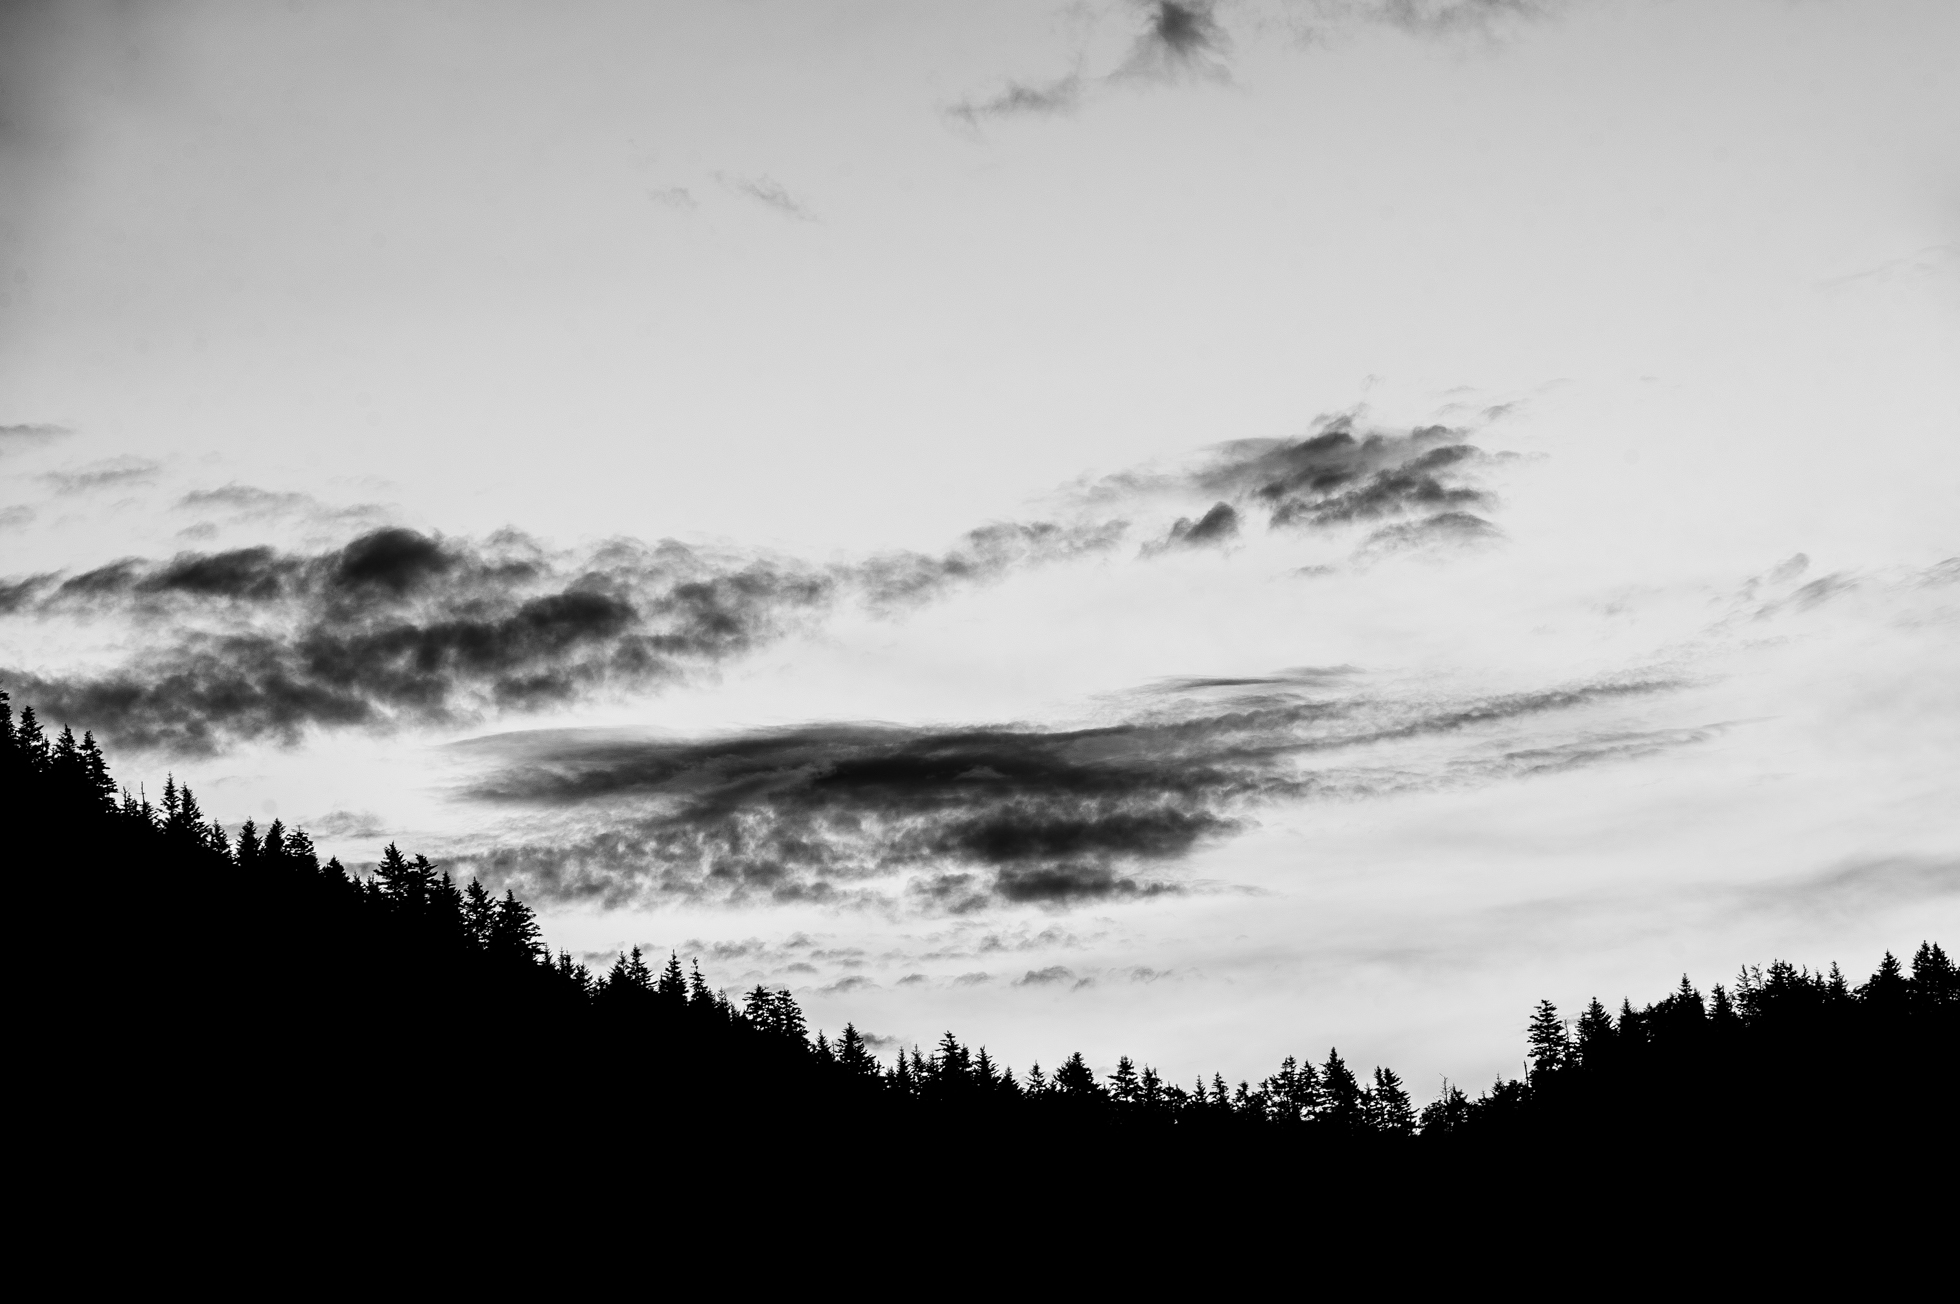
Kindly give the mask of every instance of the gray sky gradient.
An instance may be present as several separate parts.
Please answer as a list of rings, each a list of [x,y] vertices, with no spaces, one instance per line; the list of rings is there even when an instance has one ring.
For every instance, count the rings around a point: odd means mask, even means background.
[[[15,695],[100,730],[131,777],[188,776],[213,812],[306,821],[326,849],[366,862],[391,838],[539,894],[552,943],[601,957],[627,944],[695,949],[729,984],[788,983],[822,1023],[926,1042],[949,1025],[1012,1061],[1135,1054],[1174,1074],[1258,1075],[1289,1052],[1393,1064],[1419,1088],[1513,1069],[1529,1004],[1646,993],[1777,956],[1856,968],[1960,924],[1960,683],[1950,670],[1960,625],[1960,98],[1948,69],[1960,12],[1942,0],[1502,3],[1498,0],[1218,0],[1217,4],[235,5],[169,2],[0,8],[0,669]]]

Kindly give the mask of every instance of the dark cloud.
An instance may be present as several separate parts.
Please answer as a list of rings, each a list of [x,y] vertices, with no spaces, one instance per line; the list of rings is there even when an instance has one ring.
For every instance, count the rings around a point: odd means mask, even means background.
[[[1230,505],[1222,502],[1215,505],[1195,522],[1188,518],[1180,518],[1174,523],[1165,539],[1145,548],[1146,554],[1158,553],[1171,548],[1194,547],[1223,544],[1238,537],[1240,525],[1239,513]]]
[[[0,581],[0,615],[9,614],[30,606],[41,593],[52,585],[57,576],[53,574],[44,574],[11,581]]]
[[[522,536],[502,535],[477,545],[395,528],[362,534],[342,548],[305,556],[263,547],[180,555],[164,563],[122,560],[67,579],[39,602],[41,612],[131,613],[154,629],[144,651],[122,669],[89,678],[55,680],[16,671],[9,676],[56,718],[70,719],[122,744],[203,752],[237,738],[295,739],[310,726],[390,727],[407,723],[456,723],[496,710],[533,708],[612,688],[644,687],[742,652],[779,632],[785,621],[828,600],[837,582],[822,573],[702,555],[677,544],[613,544],[588,557],[549,557]],[[14,585],[17,606],[48,587],[46,577]]]
[[[1465,433],[1442,426],[1421,427],[1403,435],[1374,432],[1357,436],[1351,416],[1327,420],[1318,434],[1299,440],[1246,440],[1218,446],[1210,463],[1189,476],[1194,487],[1204,492],[1226,494],[1265,506],[1275,528],[1328,526],[1424,512],[1461,511],[1491,506],[1489,494],[1463,483],[1465,475],[1487,455],[1467,442]]]
[[[764,899],[889,904],[892,881],[915,909],[954,914],[1007,904],[1054,905],[1133,899],[1184,889],[1173,871],[1196,847],[1239,830],[1261,802],[1324,794],[1344,796],[1545,772],[1688,744],[1702,735],[1598,731],[1501,746],[1498,728],[1673,687],[1671,680],[1626,680],[1451,703],[1388,702],[1358,690],[1326,695],[1318,685],[1346,675],[1307,671],[1238,681],[1196,681],[1188,702],[1121,724],[1069,731],[1018,727],[928,729],[868,724],[831,724],[684,741],[582,731],[505,734],[454,745],[461,757],[486,767],[464,796],[544,820],[557,831],[548,839],[485,845],[456,852],[480,873],[547,900]],[[1419,769],[1327,765],[1341,751],[1458,733],[1467,744]]]
[[[1077,978],[1073,971],[1064,966],[1056,965],[1037,970],[1028,970],[1021,979],[1015,981],[1015,986],[1039,986],[1065,984],[1073,985],[1077,983]]]
[[[48,444],[73,434],[71,430],[57,425],[41,423],[37,424],[17,424],[0,426],[0,457]]]
[[[766,176],[750,178],[718,174],[717,179],[732,192],[754,200],[780,213],[800,221],[814,222],[818,220],[807,207],[788,192],[781,184]]]
[[[552,554],[514,531],[471,542],[399,528],[374,529],[323,553],[289,552],[267,546],[180,553],[166,561],[124,558],[63,579],[46,575],[9,581],[0,592],[0,614],[136,619],[144,628],[143,650],[121,667],[92,677],[65,678],[8,672],[55,712],[120,744],[206,752],[238,738],[298,739],[309,726],[390,728],[406,724],[453,724],[570,702],[595,694],[652,688],[745,654],[846,598],[883,610],[940,596],[952,587],[992,581],[1014,569],[1104,550],[1122,536],[1122,523],[1075,527],[1008,522],[971,531],[944,555],[895,553],[827,567],[622,539],[583,555]],[[209,491],[248,504],[259,492]]]
[[[1222,78],[1227,74],[1223,58],[1229,47],[1229,40],[1214,16],[1212,0],[1149,0],[1142,7],[1146,15],[1145,27],[1116,76],[1166,79],[1193,75]]]
[[[1492,494],[1472,482],[1478,469],[1500,459],[1475,448],[1464,431],[1434,424],[1402,433],[1357,430],[1354,416],[1344,415],[1318,421],[1316,433],[1305,438],[1244,440],[1215,446],[1194,466],[1178,472],[1125,472],[1109,476],[1078,491],[1087,503],[1108,503],[1150,494],[1221,499],[1199,521],[1180,520],[1167,538],[1146,552],[1182,544],[1213,542],[1236,535],[1247,512],[1263,512],[1270,529],[1323,529],[1419,517],[1438,522],[1403,535],[1382,535],[1377,546],[1390,548],[1400,538],[1412,543],[1480,540],[1496,536],[1496,530],[1473,515],[1496,505]]]
[[[68,472],[49,472],[40,477],[62,494],[76,494],[108,489],[128,487],[150,483],[161,466],[157,463],[131,456],[122,456]]]

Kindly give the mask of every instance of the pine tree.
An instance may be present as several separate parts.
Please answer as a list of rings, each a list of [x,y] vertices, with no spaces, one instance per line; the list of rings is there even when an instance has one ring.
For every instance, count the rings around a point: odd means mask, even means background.
[[[1568,1060],[1593,1069],[1601,1069],[1610,1057],[1614,1034],[1613,1019],[1597,997],[1591,999],[1577,1021],[1577,1036]]]
[[[879,1069],[876,1059],[869,1051],[861,1036],[852,1023],[847,1022],[838,1042],[837,1055],[839,1065],[846,1071],[858,1077],[871,1078],[878,1076]]]
[[[952,1032],[948,1030],[937,1045],[930,1061],[934,1081],[944,1090],[959,1091],[969,1085],[971,1062],[969,1053]]]
[[[1140,1096],[1140,1083],[1133,1063],[1127,1055],[1119,1056],[1117,1067],[1111,1077],[1110,1095],[1118,1103],[1126,1106],[1138,1103]]]
[[[1357,1132],[1363,1127],[1362,1094],[1359,1083],[1335,1049],[1330,1049],[1329,1056],[1320,1071],[1321,1097],[1320,1121],[1338,1131]]]
[[[95,810],[105,813],[115,810],[118,790],[108,768],[106,760],[92,733],[85,732],[81,749],[86,784],[93,797],[92,805]]]
[[[676,953],[670,951],[670,957],[663,969],[656,988],[657,994],[672,1006],[677,1007],[685,1004],[687,999],[687,986],[685,977]]]
[[[1103,1094],[1094,1074],[1079,1051],[1070,1054],[1054,1074],[1053,1084],[1056,1091],[1063,1097],[1078,1101],[1087,1101],[1101,1098]]]
[[[1528,1039],[1533,1079],[1555,1072],[1565,1065],[1570,1054],[1570,1046],[1566,1025],[1551,1001],[1542,999],[1528,1024]]]
[[[241,870],[248,872],[256,870],[259,865],[261,849],[261,841],[254,821],[249,818],[241,826],[236,845],[236,860]]]
[[[526,904],[516,899],[513,892],[507,890],[505,898],[499,903],[492,925],[489,951],[493,954],[513,960],[534,961],[543,948],[540,930],[535,920],[535,915]]]
[[[1472,1115],[1471,1103],[1465,1093],[1445,1079],[1442,1095],[1422,1109],[1419,1122],[1423,1136],[1446,1136],[1466,1126]]]
[[[1923,940],[1913,957],[1910,982],[1912,1008],[1928,1011],[1944,1010],[1960,1004],[1960,977],[1954,964],[1939,945]]]
[[[645,962],[640,948],[636,946],[630,951],[630,958],[624,965],[622,971],[622,981],[624,989],[641,994],[650,994],[653,989],[653,976],[650,968]]]
[[[750,1025],[759,1030],[772,1033],[776,1031],[774,993],[765,985],[759,984],[744,996],[743,1012]]]
[[[1367,1092],[1367,1120],[1370,1130],[1383,1135],[1405,1137],[1413,1135],[1417,1121],[1409,1097],[1398,1076],[1392,1070],[1377,1067],[1374,1071],[1372,1088]]]
[[[773,994],[772,1029],[779,1035],[800,1045],[806,1044],[807,1028],[804,1014],[788,989],[784,988]]]
[[[486,949],[490,946],[491,930],[496,908],[495,899],[477,880],[473,879],[464,887],[461,914],[464,932],[467,939],[479,949]],[[623,955],[618,968],[623,974],[624,960]]]
[[[1909,996],[1909,987],[1900,962],[1888,949],[1883,956],[1878,969],[1869,981],[1858,988],[1857,997],[1861,1003],[1878,1012],[1895,1013],[1905,1009]]]
[[[25,705],[21,712],[14,736],[14,749],[29,772],[35,774],[45,773],[49,764],[49,746],[33,707]]]

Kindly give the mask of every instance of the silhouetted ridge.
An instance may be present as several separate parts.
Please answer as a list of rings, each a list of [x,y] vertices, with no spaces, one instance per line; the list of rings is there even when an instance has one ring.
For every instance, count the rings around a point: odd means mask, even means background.
[[[1527,1022],[1530,1074],[1469,1095],[1452,1085],[1418,1112],[1393,1070],[1356,1071],[1333,1049],[1321,1061],[1290,1057],[1262,1081],[1172,1083],[1126,1056],[1100,1078],[1079,1052],[1021,1075],[948,1032],[927,1052],[915,1046],[882,1065],[854,1026],[813,1035],[790,992],[759,986],[735,1003],[679,958],[621,954],[603,976],[544,946],[531,908],[389,845],[366,875],[319,858],[305,831],[247,821],[234,839],[206,815],[190,787],[167,779],[158,804],[117,787],[91,735],[48,738],[31,707],[16,717],[0,692],[0,785],[28,836],[15,842],[45,869],[28,880],[43,909],[85,910],[109,932],[77,986],[90,1013],[42,1030],[82,1054],[144,1065],[144,1107],[219,1130],[286,1127],[324,1146],[338,1138],[471,1149],[468,1136],[433,1121],[446,1108],[487,1127],[546,1134],[580,1128],[819,1138],[875,1128],[955,1127],[964,1135],[1102,1134],[1224,1152],[1277,1145],[1386,1156],[1529,1152],[1552,1141],[1602,1157],[1618,1146],[1696,1148],[1735,1142],[1815,1145],[1951,1133],[1943,1097],[1960,1020],[1960,978],[1940,945],[1922,942],[1906,966],[1889,953],[1865,983],[1775,962],[1703,994],[1686,979],[1661,1001],[1612,1013],[1596,999],[1571,1021],[1546,1000]],[[217,953],[212,936],[258,950],[240,959]]]

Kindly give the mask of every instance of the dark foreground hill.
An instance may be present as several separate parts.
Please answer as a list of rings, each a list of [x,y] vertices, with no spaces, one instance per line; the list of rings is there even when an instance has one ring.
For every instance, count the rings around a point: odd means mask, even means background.
[[[1337,1199],[1341,1181],[1364,1178],[1421,1199],[1413,1183],[1580,1191],[1672,1174],[1680,1184],[1823,1174],[1846,1164],[1917,1166],[1950,1201],[1960,980],[1941,946],[1922,942],[1906,966],[1889,956],[1864,983],[1774,962],[1704,996],[1687,983],[1648,1006],[1589,1007],[1570,1023],[1545,1002],[1529,1023],[1530,1076],[1468,1095],[1454,1088],[1418,1112],[1393,1071],[1288,1060],[1262,1082],[1171,1084],[1126,1058],[1100,1078],[1077,1053],[1019,1075],[953,1036],[882,1065],[852,1029],[812,1037],[791,995],[759,988],[735,1005],[674,956],[650,966],[636,951],[600,975],[544,948],[530,909],[390,848],[370,873],[319,860],[304,832],[248,824],[232,839],[173,781],[155,806],[117,788],[91,739],[47,738],[29,709],[17,721],[0,693],[0,791],[7,792],[17,895],[41,930],[55,911],[94,929],[88,955],[38,958],[19,1023],[45,1070],[43,1115],[100,1143],[139,1185],[218,1167],[274,1189],[353,1182],[456,1191],[474,1182],[668,1182],[874,1190],[901,1204],[923,1191],[1054,1188],[1061,1198],[1207,1202],[1221,1181],[1244,1193],[1283,1190],[1289,1208]]]

